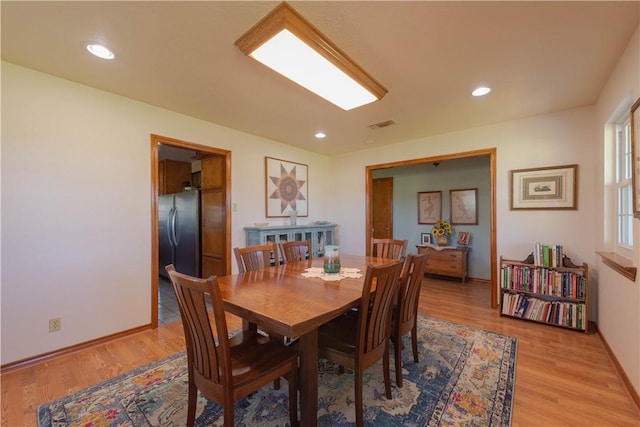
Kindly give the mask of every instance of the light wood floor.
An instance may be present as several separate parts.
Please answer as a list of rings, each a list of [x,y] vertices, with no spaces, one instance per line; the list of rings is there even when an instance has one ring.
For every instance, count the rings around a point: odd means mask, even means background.
[[[489,330],[518,338],[518,350],[514,405],[512,421],[514,427],[525,426],[640,426],[640,413],[626,392],[598,336],[499,316],[498,311],[490,308],[489,286],[427,279],[423,283],[419,312],[434,317]],[[64,396],[183,349],[184,341],[180,323],[174,323],[149,331],[139,333],[88,349],[6,374],[1,375],[1,425],[8,427],[36,426],[36,413],[38,405]],[[239,319],[233,317],[228,328],[240,327]]]

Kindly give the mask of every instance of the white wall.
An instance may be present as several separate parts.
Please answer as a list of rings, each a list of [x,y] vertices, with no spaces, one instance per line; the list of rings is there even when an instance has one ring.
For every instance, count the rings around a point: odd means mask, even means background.
[[[330,164],[330,175],[342,184],[333,192],[337,202],[331,203],[329,217],[341,225],[340,244],[345,252],[364,253],[365,231],[363,222],[365,206],[365,175],[364,170],[366,166],[426,157],[491,148],[496,148],[497,199],[496,204],[497,226],[497,254],[513,258],[524,258],[530,253],[535,242],[542,241],[564,244],[570,256],[576,261],[594,264],[594,249],[592,233],[584,231],[594,229],[594,211],[595,201],[590,190],[594,186],[595,178],[592,173],[595,161],[594,153],[595,137],[593,130],[595,110],[592,106],[567,111],[468,130],[332,157]],[[579,164],[578,189],[578,210],[564,211],[510,211],[509,206],[509,170],[527,168],[562,165]]]
[[[606,135],[604,129],[620,105],[624,105],[628,108],[640,95],[640,28],[634,35],[611,75],[607,84],[600,96],[597,105],[596,127],[598,160],[594,173],[598,177],[594,193],[596,199],[607,201],[596,208],[596,230],[602,230],[594,235],[596,250],[615,251],[615,222],[608,220],[616,210],[612,184],[613,164],[615,149],[611,135]],[[598,258],[598,325],[601,333],[616,356],[637,393],[640,393],[640,289],[638,277],[634,283],[604,265]],[[634,250],[631,256],[636,267],[640,266],[640,222],[636,219],[634,223]]]
[[[328,161],[326,157],[164,110],[3,62],[2,67],[2,258],[1,363],[5,364],[150,323],[151,309],[151,215],[150,134],[157,134],[232,151],[232,202],[238,206],[232,217],[232,246],[244,246],[244,226],[264,220],[264,155],[309,164],[309,219],[299,218],[300,223],[325,217],[325,181]],[[62,317],[62,332],[48,333],[48,318]],[[285,220],[269,218],[273,224]]]

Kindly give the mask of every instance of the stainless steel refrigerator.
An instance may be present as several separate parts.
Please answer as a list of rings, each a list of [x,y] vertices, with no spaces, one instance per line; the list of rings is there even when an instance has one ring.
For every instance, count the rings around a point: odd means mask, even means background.
[[[163,276],[168,278],[165,268],[166,265],[173,264],[178,272],[197,277],[201,277],[201,266],[200,217],[201,213],[200,190],[194,190],[159,196],[158,212],[159,234],[159,273]]]

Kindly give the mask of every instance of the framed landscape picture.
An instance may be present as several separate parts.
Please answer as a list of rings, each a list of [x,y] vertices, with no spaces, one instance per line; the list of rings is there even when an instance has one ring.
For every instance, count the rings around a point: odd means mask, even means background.
[[[474,225],[478,225],[477,198],[478,188],[474,188],[472,189],[468,189],[450,190],[450,204],[451,224],[462,225],[460,224]]]
[[[511,177],[510,183],[511,187],[511,210],[577,210],[577,165],[571,165],[514,170],[510,171]]]
[[[266,194],[265,199],[266,213],[266,217],[289,217],[291,211],[297,211],[297,217],[304,217],[308,216],[308,165],[269,157],[265,157],[265,178]]]
[[[418,192],[418,224],[434,224],[441,218],[442,210],[442,191],[431,191],[429,192]]]

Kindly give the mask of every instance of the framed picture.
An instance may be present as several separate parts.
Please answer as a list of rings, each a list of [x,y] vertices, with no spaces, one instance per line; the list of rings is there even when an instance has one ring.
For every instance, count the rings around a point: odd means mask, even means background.
[[[472,189],[462,189],[450,190],[450,203],[451,225],[478,225],[477,198],[478,188]]]
[[[429,192],[418,192],[418,224],[434,224],[441,218],[442,210],[442,191],[431,191]]]
[[[470,232],[460,231],[462,232],[458,232],[457,242],[457,245],[461,245],[465,246],[469,244],[471,234]]]
[[[432,237],[430,233],[421,233],[421,244],[424,245],[428,245],[432,243]]]
[[[266,213],[266,217],[289,217],[291,211],[297,211],[297,217],[308,217],[308,167],[307,165],[274,158],[269,157],[265,157],[265,178],[266,194],[265,199]]]
[[[577,165],[559,166],[514,170],[510,171],[511,177],[510,184],[511,210],[533,210],[537,209],[552,210],[577,210]]]
[[[632,168],[633,210],[634,216],[640,219],[640,98],[631,106],[631,132],[632,154],[633,163]]]

